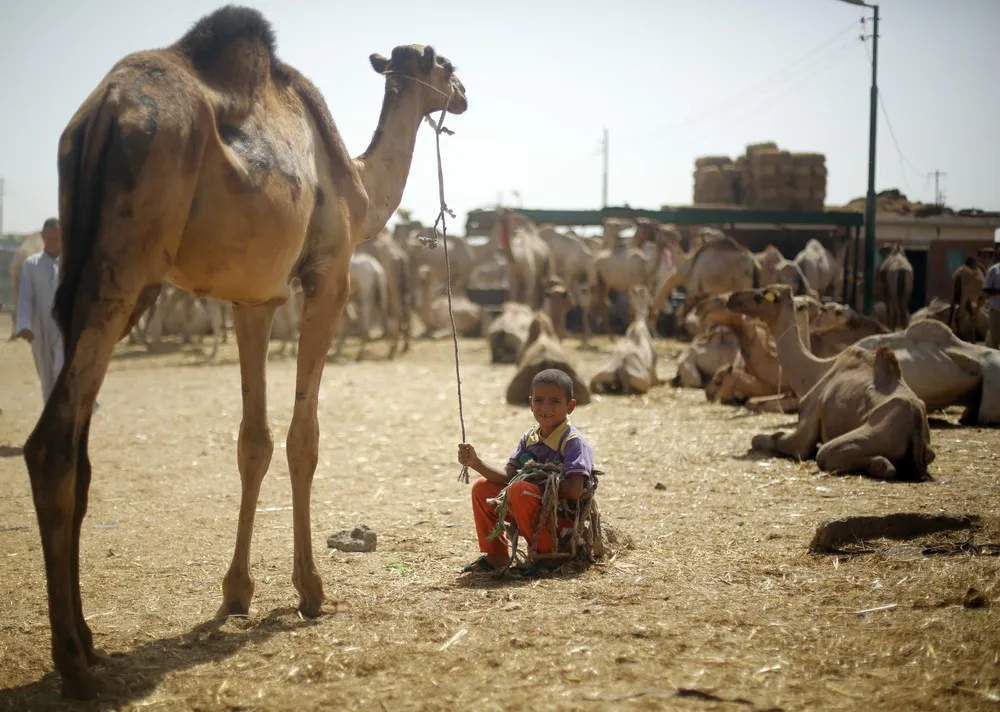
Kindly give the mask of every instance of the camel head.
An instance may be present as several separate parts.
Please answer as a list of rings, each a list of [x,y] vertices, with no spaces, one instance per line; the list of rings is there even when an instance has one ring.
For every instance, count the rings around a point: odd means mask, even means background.
[[[794,298],[792,289],[789,285],[775,284],[762,289],[744,290],[733,292],[726,304],[727,309],[760,319],[770,326],[776,323],[783,310],[788,308],[794,311]]]
[[[370,61],[374,70],[387,78],[387,90],[393,78],[406,77],[415,81],[407,82],[413,87],[402,87],[403,92],[408,89],[421,92],[423,113],[427,114],[444,109],[447,103],[449,113],[458,115],[464,113],[468,107],[465,87],[455,74],[455,67],[446,57],[437,54],[432,47],[414,44],[394,47],[390,60],[377,53],[370,54]]]

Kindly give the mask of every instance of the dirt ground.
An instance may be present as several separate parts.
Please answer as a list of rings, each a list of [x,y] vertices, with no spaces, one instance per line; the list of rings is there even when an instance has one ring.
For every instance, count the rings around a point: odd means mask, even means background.
[[[28,348],[23,342],[0,346],[0,709],[301,710],[309,709],[426,710],[640,710],[997,709],[1000,698],[1000,560],[997,556],[925,555],[914,546],[859,556],[812,555],[807,548],[818,523],[841,516],[906,511],[981,514],[988,526],[957,541],[1000,542],[1000,431],[956,426],[956,413],[934,419],[932,483],[902,484],[820,474],[814,465],[748,454],[752,434],[793,425],[796,416],[758,415],[706,402],[702,391],[658,387],[647,397],[604,397],[572,416],[595,448],[604,521],[630,534],[635,546],[581,574],[515,580],[459,576],[455,571],[477,555],[467,484],[456,483],[459,429],[451,341],[417,342],[409,354],[388,363],[384,344],[375,344],[370,362],[329,362],[320,399],[320,461],[313,489],[313,542],[333,613],[305,621],[293,610],[291,498],[284,448],[294,390],[294,359],[274,356],[269,366],[269,410],[277,446],[258,506],[251,561],[258,584],[250,618],[213,622],[234,543],[240,486],[234,454],[241,410],[237,355],[231,339],[211,364],[194,346],[176,346],[156,356],[122,344],[104,384],[90,436],[94,478],[82,542],[83,605],[99,645],[113,656],[98,672],[123,688],[116,698],[93,704],[64,704],[52,671],[41,549],[21,447],[40,411],[41,399]],[[483,341],[460,342],[467,431],[482,455],[500,464],[531,421],[529,411],[502,402],[513,366],[491,366]],[[326,536],[361,522],[378,531],[378,550],[370,554],[331,552]],[[610,346],[603,338],[597,351],[572,347],[587,378]],[[681,343],[663,340],[660,376],[670,378]],[[962,606],[969,587],[983,593],[982,607]]]

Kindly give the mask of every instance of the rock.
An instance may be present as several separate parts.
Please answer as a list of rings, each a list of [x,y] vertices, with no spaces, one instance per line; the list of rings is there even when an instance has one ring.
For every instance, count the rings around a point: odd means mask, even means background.
[[[377,540],[377,532],[362,524],[349,531],[345,529],[330,536],[327,541],[328,547],[345,552],[372,552],[376,550]]]
[[[665,485],[661,482],[657,482],[654,486],[654,489],[659,490],[665,490],[667,489]]]

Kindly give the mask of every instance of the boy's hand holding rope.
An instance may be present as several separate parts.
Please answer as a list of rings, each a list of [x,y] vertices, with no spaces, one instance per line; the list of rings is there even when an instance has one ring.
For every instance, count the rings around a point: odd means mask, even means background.
[[[425,118],[435,132],[438,180],[439,186],[439,213],[433,225],[433,234],[432,238],[420,237],[421,242],[432,249],[436,247],[438,238],[437,228],[440,222],[444,247],[447,279],[446,290],[453,340],[462,443],[466,443],[466,435],[462,397],[457,331],[453,314],[450,265],[446,227],[446,216],[456,217],[454,212],[449,209],[445,201],[443,172],[440,145],[440,134],[454,135],[454,132],[444,126],[445,117],[454,92],[449,92],[445,105],[437,122],[428,114]],[[468,484],[470,480],[467,466],[463,465],[457,481]]]

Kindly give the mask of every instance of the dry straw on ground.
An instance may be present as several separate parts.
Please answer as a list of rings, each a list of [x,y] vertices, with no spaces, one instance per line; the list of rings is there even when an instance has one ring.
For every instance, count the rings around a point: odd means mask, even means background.
[[[98,643],[113,655],[101,674],[120,683],[120,695],[108,705],[75,705],[71,709],[214,710],[373,709],[377,710],[834,709],[995,709],[1000,683],[1000,574],[997,557],[970,553],[927,555],[919,547],[854,555],[812,555],[807,549],[818,523],[845,516],[903,511],[975,513],[985,517],[982,529],[957,534],[979,544],[997,541],[994,519],[1000,508],[1000,431],[956,426],[954,413],[934,420],[934,482],[908,485],[818,474],[814,464],[764,458],[747,452],[753,433],[791,426],[795,416],[757,415],[707,402],[701,391],[656,388],[646,397],[602,397],[572,416],[593,444],[603,475],[599,497],[603,521],[628,533],[634,546],[586,569],[549,578],[498,580],[488,576],[459,577],[456,570],[477,556],[468,487],[454,482],[459,431],[449,340],[417,343],[409,355],[387,363],[378,344],[373,362],[328,364],[320,401],[321,444],[312,507],[317,562],[330,600],[330,613],[313,622],[298,618],[291,581],[291,498],[283,446],[294,397],[294,359],[273,358],[268,369],[269,411],[277,447],[258,507],[251,561],[258,585],[250,618],[212,623],[235,538],[240,485],[234,459],[240,412],[239,372],[232,343],[212,365],[190,347],[151,357],[123,346],[104,385],[92,432],[93,488],[82,542],[83,603]],[[37,381],[24,344],[5,346],[0,385],[0,710],[64,709],[51,667],[41,554],[27,478],[19,450],[39,411]],[[462,373],[469,439],[484,458],[500,464],[531,421],[527,409],[505,405],[503,393],[514,366],[491,366],[483,340],[462,342]],[[325,551],[326,535],[362,523],[378,531],[378,551],[366,554]],[[585,375],[605,358],[610,345],[600,338],[594,351],[570,342]],[[661,377],[670,377],[680,345],[659,341]],[[986,604],[967,606],[970,587]]]

